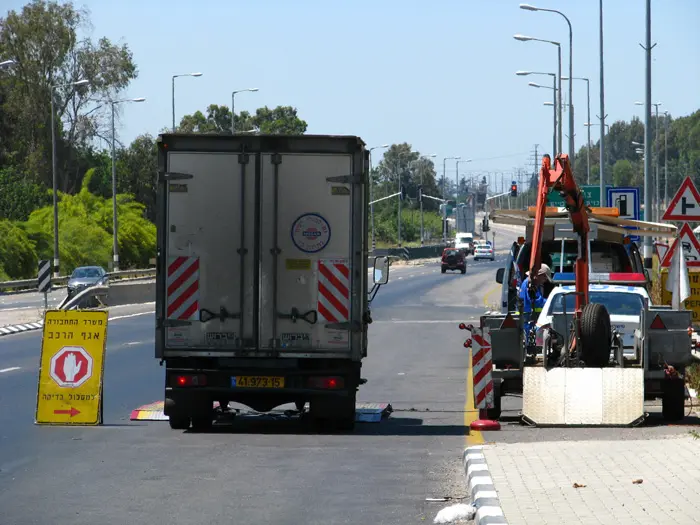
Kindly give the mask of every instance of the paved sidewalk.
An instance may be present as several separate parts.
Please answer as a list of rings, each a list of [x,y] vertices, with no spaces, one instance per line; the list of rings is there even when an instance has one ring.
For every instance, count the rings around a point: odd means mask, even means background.
[[[648,524],[700,524],[698,505],[700,501],[700,440],[686,434],[680,437],[651,440],[586,441],[545,442],[508,444],[502,443],[488,444],[483,450],[508,525],[530,524],[547,525],[609,524],[614,523],[627,525]],[[583,485],[577,488],[573,484]]]

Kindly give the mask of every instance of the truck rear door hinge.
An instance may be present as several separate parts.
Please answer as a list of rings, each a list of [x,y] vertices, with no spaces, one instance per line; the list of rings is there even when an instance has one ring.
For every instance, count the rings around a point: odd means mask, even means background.
[[[324,325],[326,329],[342,330],[346,330],[352,332],[363,332],[362,327],[360,323],[340,322],[342,323],[329,323]]]
[[[193,179],[194,175],[193,174],[176,172],[171,172],[159,171],[158,174],[159,181],[185,180]]]
[[[210,310],[203,308],[199,311],[199,319],[201,323],[206,323],[214,319],[218,319],[219,321],[223,322],[227,319],[241,319],[241,313],[232,313],[227,311],[225,307],[221,306],[218,314]]]
[[[344,175],[340,176],[326,177],[327,182],[335,183],[348,184],[361,184],[363,181],[361,176],[357,175]]]

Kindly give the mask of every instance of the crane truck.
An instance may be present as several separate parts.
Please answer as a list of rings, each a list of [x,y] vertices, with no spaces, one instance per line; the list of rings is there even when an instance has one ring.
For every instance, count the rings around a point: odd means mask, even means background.
[[[480,317],[479,327],[467,327],[490,346],[493,369],[491,373],[493,394],[488,396],[487,413],[490,419],[500,418],[502,395],[523,394],[522,421],[535,426],[584,425],[626,426],[640,424],[645,418],[644,401],[661,397],[664,417],[668,420],[678,420],[684,417],[685,388],[683,378],[686,366],[691,363],[691,312],[673,310],[669,307],[644,303],[639,325],[634,334],[634,359],[624,358],[621,338],[611,326],[610,317],[604,305],[589,302],[589,252],[592,228],[589,219],[592,213],[574,179],[567,154],[559,154],[552,168],[550,156],[545,155],[540,169],[529,265],[530,275],[536,275],[542,263],[542,249],[548,191],[558,191],[564,200],[575,239],[578,243],[578,254],[575,264],[575,291],[566,293],[575,297],[574,311],[553,314],[551,324],[544,330],[539,354],[531,352],[536,346],[534,328],[526,332],[521,302],[515,311],[493,312]],[[642,274],[629,276],[630,285],[645,279]],[[616,275],[616,279],[625,281],[624,276]]]

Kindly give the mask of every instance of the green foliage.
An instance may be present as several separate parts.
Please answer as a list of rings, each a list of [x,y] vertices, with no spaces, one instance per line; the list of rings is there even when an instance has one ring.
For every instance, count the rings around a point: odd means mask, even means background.
[[[375,239],[377,243],[396,246],[398,241],[398,224],[397,220],[398,208],[397,203],[395,202],[380,212],[375,209]],[[420,244],[420,209],[403,206],[402,217],[401,234],[402,244]],[[436,212],[424,212],[424,232],[435,240],[441,239],[442,233],[442,219]]]
[[[62,273],[68,273],[78,266],[90,264],[95,264],[108,268],[112,257],[112,199],[101,197],[90,192],[89,188],[95,175],[95,170],[89,170],[83,180],[83,186],[77,195],[60,194],[59,211],[59,247]],[[120,264],[122,268],[137,267],[146,267],[150,258],[154,256],[156,237],[155,226],[144,217],[145,206],[135,201],[131,195],[119,194],[117,200],[118,207]],[[34,211],[30,216],[24,227],[39,258],[49,259],[53,257],[53,211],[51,205]],[[14,277],[28,277],[32,274],[14,274],[5,266],[7,273]],[[33,265],[35,265],[37,257],[35,255]]]
[[[30,276],[36,273],[38,260],[35,249],[35,244],[27,234],[20,224],[6,220],[0,220],[0,277],[11,278],[20,278],[26,276]]]
[[[18,220],[22,221],[27,219],[32,210],[49,202],[49,196],[45,190],[41,185],[31,182],[28,178],[11,167],[0,169],[0,219]]]
[[[296,109],[290,106],[278,106],[272,109],[265,107],[257,109],[254,116],[244,111],[234,117],[236,133],[246,132],[256,130],[263,134],[274,134],[295,135],[304,134],[307,128],[307,123],[298,117]],[[193,133],[231,133],[231,111],[228,106],[212,104],[206,108],[206,117],[200,110],[191,115],[185,115],[181,120],[177,131]]]

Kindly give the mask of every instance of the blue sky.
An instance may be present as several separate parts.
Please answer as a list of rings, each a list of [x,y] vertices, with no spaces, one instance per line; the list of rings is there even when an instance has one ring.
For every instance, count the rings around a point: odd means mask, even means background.
[[[530,88],[527,81],[550,82],[548,77],[516,77],[515,70],[555,71],[557,47],[537,42],[518,42],[512,36],[517,33],[562,42],[564,75],[568,70],[568,29],[563,19],[555,14],[520,10],[516,0],[383,0],[325,1],[317,0],[199,1],[123,0],[119,2],[76,0],[75,5],[90,9],[95,38],[102,36],[129,44],[140,72],[126,95],[147,98],[147,102],[124,108],[118,132],[123,142],[146,132],[154,134],[171,123],[171,75],[201,70],[203,77],[176,80],[176,117],[206,108],[209,103],[230,104],[231,90],[257,86],[261,91],[236,95],[236,110],[253,110],[260,106],[293,105],[309,124],[308,133],[360,135],[369,146],[407,141],[423,153],[435,153],[440,172],[443,156],[473,158],[472,165],[460,165],[460,172],[509,170],[525,166],[535,143],[549,153],[552,133],[552,111],[542,103],[551,99],[551,90]],[[700,108],[700,31],[700,3],[696,0],[652,0],[653,82],[653,99],[674,116],[684,116]],[[605,54],[605,89],[607,122],[643,115],[643,107],[634,106],[635,100],[644,100],[644,66],[645,0],[604,0]],[[599,113],[598,0],[534,0],[530,4],[563,11],[572,20],[574,35],[574,76],[591,78],[591,120]],[[586,82],[574,83],[576,149],[586,141]],[[4,0],[7,8],[21,9],[24,1]],[[592,141],[597,140],[599,129],[592,129]]]

